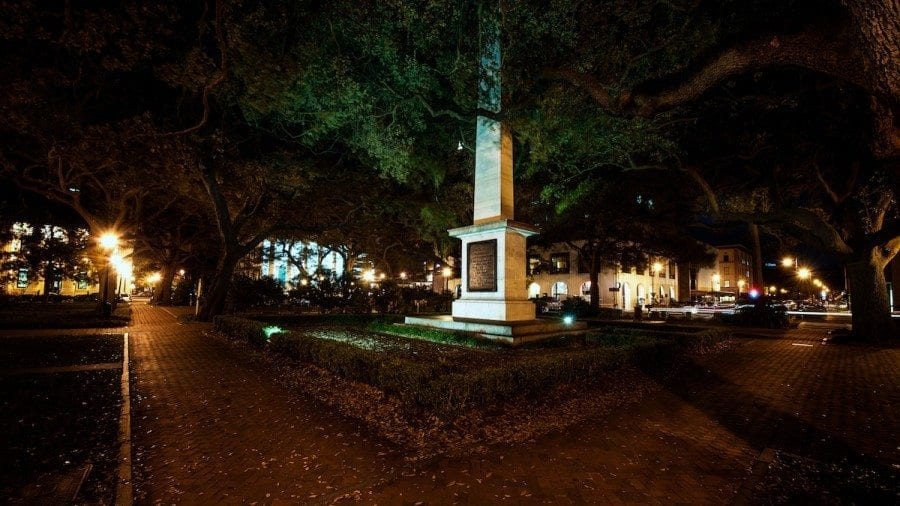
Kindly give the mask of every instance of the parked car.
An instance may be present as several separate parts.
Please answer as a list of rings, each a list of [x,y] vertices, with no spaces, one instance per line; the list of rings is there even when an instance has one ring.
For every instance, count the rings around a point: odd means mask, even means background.
[[[561,312],[562,308],[562,302],[552,297],[545,296],[543,297],[535,298],[534,302],[537,308],[537,312],[540,314],[552,314]]]
[[[802,301],[798,303],[797,308],[798,311],[813,312],[822,312],[826,311],[825,305],[820,302],[816,301]]]

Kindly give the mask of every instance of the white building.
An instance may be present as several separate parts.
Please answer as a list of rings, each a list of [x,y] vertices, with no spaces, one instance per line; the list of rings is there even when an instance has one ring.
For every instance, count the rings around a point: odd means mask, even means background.
[[[641,271],[631,268],[623,271],[620,266],[613,264],[604,264],[599,274],[599,294],[601,307],[618,308],[630,311],[637,305],[645,306],[649,304],[667,304],[678,299],[678,274],[677,265],[666,257],[654,257],[649,263],[649,268]],[[559,243],[547,248],[530,248],[528,255],[528,294],[530,298],[547,296],[560,300],[576,296],[589,299],[590,283],[588,270],[585,262],[581,261],[578,251],[569,247],[564,243]]]
[[[325,279],[336,279],[342,276],[345,271],[345,261],[342,255],[333,250],[312,242],[294,241],[274,240],[264,240],[261,249],[262,253],[261,276],[269,276],[280,282],[287,290],[309,282],[321,281]]]

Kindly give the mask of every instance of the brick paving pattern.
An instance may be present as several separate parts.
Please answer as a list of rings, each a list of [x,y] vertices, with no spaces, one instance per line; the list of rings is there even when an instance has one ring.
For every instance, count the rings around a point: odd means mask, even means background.
[[[339,495],[380,476],[390,475],[400,458],[377,441],[367,437],[357,426],[276,386],[268,377],[265,368],[202,334],[210,327],[204,324],[178,324],[172,312],[180,308],[157,308],[135,304],[131,341],[133,400],[132,426],[134,453],[135,495],[139,503],[313,502],[322,497]]]
[[[357,425],[312,402],[276,387],[263,366],[203,336],[206,324],[177,324],[174,310],[136,304],[132,328],[133,425],[137,498],[142,503],[284,502],[325,503],[355,490],[363,501],[388,504],[417,503],[581,503],[722,504],[735,499],[761,452],[770,448],[826,462],[842,460],[889,468],[900,464],[898,405],[900,401],[900,349],[853,345],[822,345],[828,326],[809,325],[789,332],[760,332],[758,337],[742,339],[736,349],[689,367],[644,401],[518,447],[494,447],[486,454],[460,458],[443,458],[415,465],[405,464],[400,449],[391,449]]]

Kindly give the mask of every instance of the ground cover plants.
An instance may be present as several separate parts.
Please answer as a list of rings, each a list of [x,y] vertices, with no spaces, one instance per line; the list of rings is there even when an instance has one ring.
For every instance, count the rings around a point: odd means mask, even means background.
[[[41,504],[60,502],[53,489],[60,483],[69,483],[73,495],[81,482],[76,503],[111,504],[114,500],[117,476],[118,424],[121,401],[121,369],[77,370],[80,365],[122,362],[122,335],[94,335],[88,336],[11,337],[0,340],[0,430],[6,441],[0,450],[0,494],[15,503]],[[71,370],[48,369],[63,367]]]
[[[419,456],[495,443],[522,441],[636,400],[658,386],[656,382],[689,357],[712,353],[731,342],[721,329],[688,333],[664,332],[654,336],[636,329],[600,328],[581,336],[557,338],[545,344],[513,348],[477,341],[469,345],[431,342],[432,334],[421,338],[395,335],[408,331],[409,327],[358,323],[354,325],[312,324],[286,326],[266,337],[270,323],[223,316],[214,321],[219,336],[233,336],[231,341],[272,364],[280,381],[335,407],[344,414],[365,421],[393,441],[416,448]]]

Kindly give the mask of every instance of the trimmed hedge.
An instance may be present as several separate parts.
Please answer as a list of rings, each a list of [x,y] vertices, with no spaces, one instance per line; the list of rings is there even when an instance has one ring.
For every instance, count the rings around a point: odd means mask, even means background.
[[[427,409],[444,418],[452,417],[457,412],[473,408],[487,409],[523,396],[536,396],[560,385],[583,382],[629,363],[654,366],[664,366],[672,362],[678,354],[691,349],[702,349],[722,341],[726,334],[716,330],[658,338],[639,333],[634,329],[616,329],[612,332],[596,331],[587,333],[581,343],[569,350],[549,349],[545,356],[531,350],[528,355],[487,367],[460,371],[435,363],[424,363],[305,334],[301,332],[281,332],[273,334],[268,342],[269,349],[292,359],[313,364],[345,378],[370,384],[412,405]],[[256,345],[266,344],[264,323],[225,316],[214,319],[216,330],[237,339],[244,339]]]
[[[246,341],[257,347],[261,347],[265,345],[268,339],[264,329],[268,326],[260,322],[232,316],[218,315],[213,318],[213,322],[214,330],[236,339]]]

